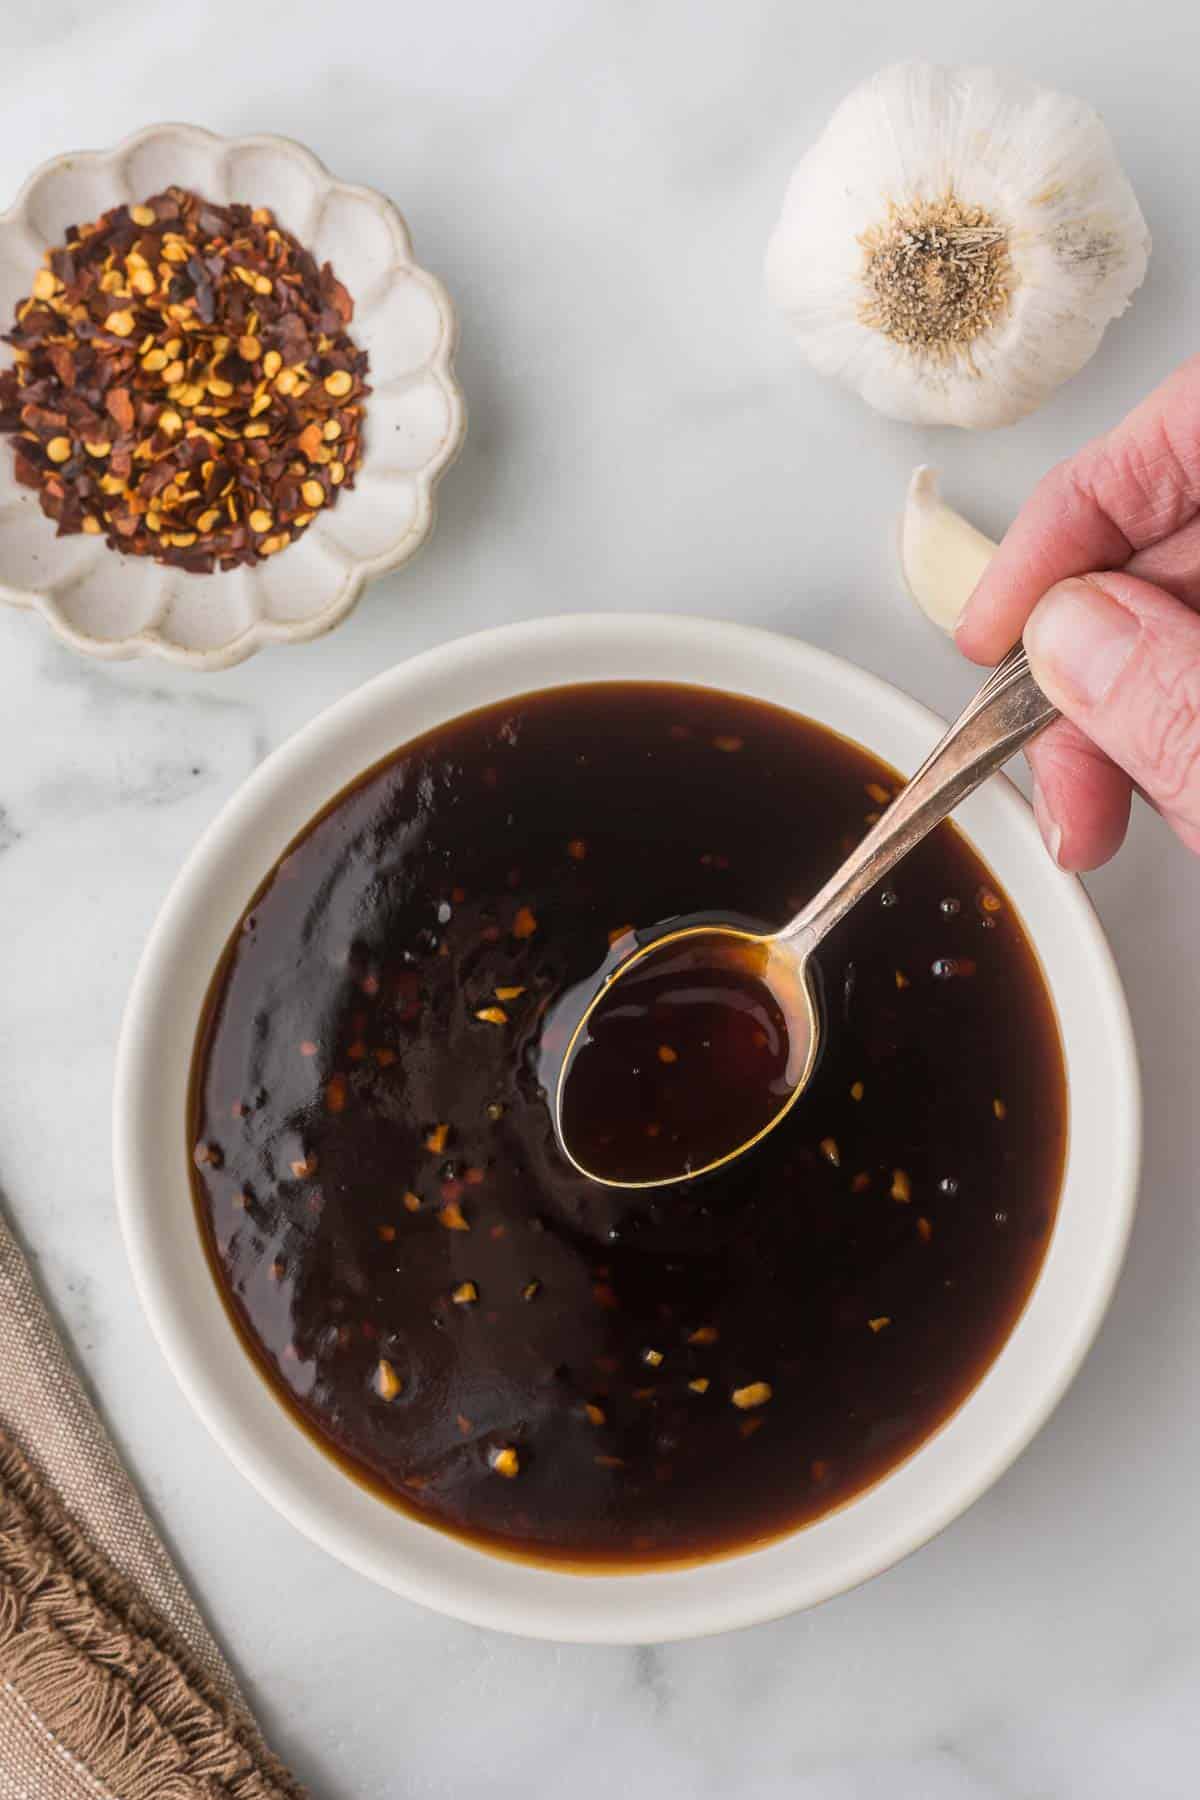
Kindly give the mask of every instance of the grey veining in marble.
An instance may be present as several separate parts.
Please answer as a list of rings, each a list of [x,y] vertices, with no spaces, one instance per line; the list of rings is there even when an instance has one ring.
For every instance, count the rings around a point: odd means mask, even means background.
[[[309,1546],[248,1490],[185,1407],[140,1317],[115,1229],[109,1170],[109,1091],[120,1010],[143,938],[170,879],[198,834],[259,758],[316,711],[398,657],[487,624],[552,611],[631,605],[738,618],[801,634],[860,661],[950,713],[973,680],[898,596],[890,532],[913,463],[941,462],[951,497],[999,529],[1037,473],[1114,419],[1197,345],[1200,245],[1191,215],[1200,27],[1185,0],[1145,0],[1135,13],[1076,0],[815,7],[796,0],[472,0],[259,4],[218,0],[184,13],[143,0],[0,7],[0,191],[11,194],[34,162],[74,146],[104,144],[157,117],[192,117],[221,131],[278,130],[308,142],[340,176],[384,188],[407,213],[422,260],[446,279],[461,309],[470,440],[445,484],[436,539],[331,639],[208,678],[150,665],[87,665],[55,646],[32,616],[0,614],[0,1184],[130,1463],[278,1743],[324,1800],[561,1800],[868,1800],[1180,1800],[1194,1793],[1200,1740],[1200,1573],[1194,1524],[1200,1472],[1200,935],[1200,869],[1145,815],[1117,863],[1090,882],[1130,989],[1149,1097],[1145,1192],[1126,1272],[1098,1346],[1056,1417],[1006,1478],[942,1538],[890,1574],[815,1613],[712,1642],[625,1652],[513,1643],[432,1617],[368,1586]],[[801,369],[761,296],[760,260],[790,166],[846,88],[880,62],[913,53],[1008,63],[1093,99],[1108,119],[1157,239],[1148,285],[1085,374],[1015,429],[971,438],[884,423]]]

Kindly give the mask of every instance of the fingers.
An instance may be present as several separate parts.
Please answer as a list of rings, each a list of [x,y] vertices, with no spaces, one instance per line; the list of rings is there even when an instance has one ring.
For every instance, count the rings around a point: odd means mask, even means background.
[[[1119,572],[1059,583],[1034,607],[1025,629],[1025,644],[1036,679],[1065,716],[1141,788],[1191,850],[1200,851],[1200,616],[1143,580]],[[1044,802],[1062,828],[1064,842],[1077,788],[1045,793]],[[1088,830],[1096,825],[1094,795],[1089,801]]]
[[[1137,576],[1157,586],[1195,609],[1200,611],[1200,517],[1197,517],[1167,539],[1135,554],[1123,567],[1122,573]]]
[[[1131,780],[1070,721],[1062,719],[1042,733],[1029,747],[1027,754],[1034,776],[1033,805],[1038,824],[1052,857],[1064,870],[1080,872],[1101,866],[1118,850],[1127,828],[1131,799]]]
[[[1187,528],[1200,511],[1200,359],[1187,362],[1111,432],[1050,472],[1039,484],[1004,539],[970,601],[956,634],[960,648],[976,661],[995,663],[1015,642],[1040,596],[1058,581],[1098,569],[1122,567],[1136,552],[1146,552]]]

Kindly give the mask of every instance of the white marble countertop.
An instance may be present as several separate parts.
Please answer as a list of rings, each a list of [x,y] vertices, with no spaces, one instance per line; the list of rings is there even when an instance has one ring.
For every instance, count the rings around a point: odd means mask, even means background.
[[[563,609],[660,608],[747,620],[803,635],[864,663],[946,712],[965,698],[972,677],[899,598],[889,532],[912,463],[942,462],[954,498],[999,528],[1040,470],[1116,417],[1197,344],[1200,249],[1191,194],[1199,27],[1184,0],[1143,0],[1136,17],[1083,0],[1018,0],[990,9],[935,0],[822,8],[762,0],[611,4],[574,0],[249,4],[216,0],[188,13],[133,0],[0,7],[0,191],[53,152],[107,143],[152,119],[186,117],[227,132],[273,129],[307,141],[340,176],[385,188],[407,213],[421,259],[445,278],[462,311],[461,373],[473,419],[464,458],[446,480],[438,536],[416,563],[373,589],[352,622],[318,645],[265,654],[223,677],[84,662],[58,647],[32,615],[0,616],[0,1187],[126,1455],[278,1745],[320,1796],[602,1800],[617,1782],[629,1800],[1126,1800],[1193,1795],[1200,1734],[1200,1563],[1193,1548],[1200,1461],[1200,1107],[1200,869],[1145,815],[1117,864],[1090,882],[1130,991],[1146,1074],[1148,1138],[1143,1198],[1126,1272],[1101,1339],[1060,1411],[1012,1471],[968,1515],[903,1567],[817,1612],[726,1639],[633,1652],[513,1642],[446,1622],[374,1589],[308,1545],[248,1489],[187,1409],[141,1319],[116,1231],[109,1171],[109,1092],[119,1015],[137,955],[165,888],[201,829],[263,754],[322,707],[399,657],[486,624]],[[802,370],[762,299],[760,259],[790,165],[847,86],[881,62],[912,53],[1003,62],[1090,97],[1107,116],[1157,239],[1147,287],[1084,376],[1018,428],[973,439],[888,425]]]

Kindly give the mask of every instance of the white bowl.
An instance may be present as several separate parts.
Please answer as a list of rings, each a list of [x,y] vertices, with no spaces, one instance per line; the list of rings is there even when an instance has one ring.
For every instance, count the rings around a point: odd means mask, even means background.
[[[390,670],[331,708],[261,764],[205,834],[170,892],[143,956],[124,1020],[115,1085],[115,1169],[120,1216],[139,1294],[162,1348],[198,1413],[239,1468],[283,1515],[340,1559],[387,1587],[466,1621],[549,1639],[626,1643],[663,1641],[748,1625],[826,1599],[896,1562],[946,1525],[995,1481],[1045,1420],[1077,1369],[1101,1320],[1118,1270],[1134,1210],[1140,1131],[1138,1076],[1126,1005],[1110,953],[1081,886],[1049,863],[1026,805],[1007,781],[993,780],[961,809],[962,825],[1020,911],[1042,958],[1064,1038],[1072,1120],[1063,1193],[1045,1261],[1023,1316],[984,1379],[950,1420],[899,1468],[843,1508],[767,1546],[692,1567],[615,1574],[567,1574],[494,1555],[421,1524],[350,1481],[292,1421],[245,1354],[222,1308],[201,1249],[189,1185],[185,1115],[189,1065],[198,1020],[213,967],[253,890],[292,839],[339,789],[400,744],[459,714],[538,688],[605,679],[686,682],[783,704],[865,744],[904,771],[916,767],[941,732],[939,721],[911,700],[860,670],[798,642],[744,627],[676,617],[595,615],[519,624],[458,641]]]
[[[230,667],[268,643],[305,641],[329,631],[351,612],[367,580],[399,566],[415,552],[433,529],[435,483],[460,449],[466,412],[451,368],[457,321],[442,283],[414,262],[407,228],[398,210],[379,193],[337,182],[310,152],[287,139],[267,135],[230,139],[187,125],[158,125],[140,132],[108,151],[63,155],[38,168],[0,222],[0,329],[8,330],[16,303],[27,294],[46,247],[62,241],[65,229],[122,202],[137,202],[173,183],[194,189],[215,202],[241,201],[266,206],[323,262],[328,259],[356,302],[350,334],[368,352],[370,385],[362,459],[356,482],[283,553],[259,565],[201,576],[111,551],[101,539],[82,534],[58,539],[34,492],[15,482],[10,439],[0,441],[0,601],[38,611],[61,639],[83,653],[111,659],[149,653],[204,671]]]

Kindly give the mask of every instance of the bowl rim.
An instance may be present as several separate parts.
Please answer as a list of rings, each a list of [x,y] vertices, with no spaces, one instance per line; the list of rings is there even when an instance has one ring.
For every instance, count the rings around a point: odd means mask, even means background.
[[[205,933],[220,945],[283,846],[358,769],[437,723],[518,694],[597,680],[670,680],[773,700],[795,686],[794,710],[818,717],[840,702],[859,719],[853,735],[894,762],[915,766],[945,726],[934,714],[889,684],[832,654],[766,629],[681,615],[572,614],[498,627],[434,648],[387,670],[333,704],[276,749],[235,792],[192,850],[163,903],[134,976],[118,1043],[113,1103],[114,1174],[120,1223],[139,1300],[167,1362],[210,1433],[261,1495],[308,1537],[378,1584],[465,1622],[555,1641],[631,1644],[677,1640],[752,1625],[831,1598],[904,1559],[966,1510],[1016,1459],[1064,1395],[1098,1330],[1120,1271],[1136,1204],[1141,1141],[1141,1088],[1129,1011],[1112,954],[1083,886],[1045,859],[1029,807],[1007,779],[986,784],[959,816],[978,853],[996,862],[979,838],[1008,847],[995,874],[1021,910],[1043,962],[1064,1038],[1071,1122],[1064,1184],[1051,1244],[1022,1316],[978,1385],[928,1440],[875,1485],[810,1526],[735,1554],[687,1565],[598,1574],[551,1568],[490,1553],[402,1514],[347,1478],[302,1432],[269,1390],[224,1315],[195,1228],[181,1122],[196,1012],[216,959],[195,950]],[[227,1358],[213,1308],[237,1356]]]
[[[411,474],[417,496],[416,512],[402,535],[370,556],[360,556],[339,545],[342,575],[323,606],[314,613],[293,621],[256,618],[224,643],[196,650],[162,635],[154,624],[119,638],[98,637],[71,624],[56,604],[61,582],[47,590],[0,581],[0,601],[19,610],[34,610],[58,639],[81,654],[110,661],[147,655],[202,672],[218,672],[235,666],[269,645],[306,643],[327,634],[352,614],[369,582],[405,564],[428,540],[436,525],[438,484],[461,452],[468,424],[465,399],[454,369],[460,326],[452,298],[440,279],[416,260],[408,224],[396,204],[379,190],[338,179],[311,149],[289,136],[273,133],[223,134],[193,123],[161,121],[144,126],[106,147],[64,152],[44,160],[26,176],[10,205],[0,212],[0,231],[12,226],[24,229],[34,255],[34,233],[27,214],[41,184],[59,170],[83,163],[120,172],[127,158],[142,145],[163,137],[222,150],[268,149],[305,168],[326,205],[332,196],[347,197],[373,208],[391,237],[392,270],[403,269],[431,293],[443,327],[436,349],[424,367],[437,380],[447,403],[447,429],[437,455]],[[368,439],[361,463],[366,468],[371,454]]]

